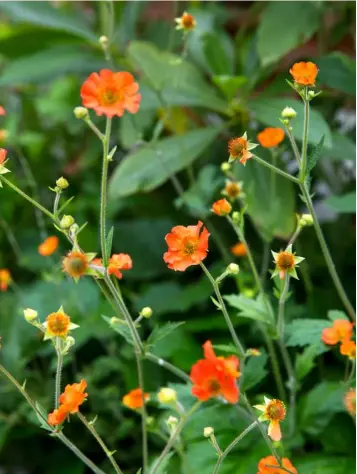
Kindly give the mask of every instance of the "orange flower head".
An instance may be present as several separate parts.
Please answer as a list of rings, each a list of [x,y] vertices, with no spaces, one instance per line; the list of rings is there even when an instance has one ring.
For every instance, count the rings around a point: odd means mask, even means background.
[[[98,73],[92,73],[84,83],[81,88],[81,96],[84,107],[94,109],[97,115],[104,115],[110,118],[116,116],[122,117],[125,110],[133,114],[137,113],[140,105],[141,96],[138,92],[139,88],[138,84],[134,81],[134,77],[128,72],[113,72],[107,69],[103,69]]]
[[[300,63],[295,63],[289,71],[294,79],[295,83],[304,86],[314,86],[318,72],[318,68],[314,63],[310,62],[298,62]]]
[[[232,207],[230,203],[225,199],[221,199],[213,203],[212,208],[212,212],[219,216],[227,216],[232,211]]]
[[[286,273],[292,277],[297,279],[296,266],[305,259],[302,257],[296,256],[292,251],[292,247],[290,244],[285,251],[281,251],[278,253],[272,252],[274,258],[275,264],[275,269],[272,276],[279,275],[280,279],[284,279]]]
[[[39,254],[43,256],[49,256],[51,255],[57,250],[58,246],[59,240],[57,236],[51,236],[47,238],[39,245],[38,250]]]
[[[64,408],[69,413],[73,414],[79,411],[79,407],[85,400],[88,394],[84,392],[87,387],[86,381],[83,378],[80,383],[74,383],[65,387],[65,391],[61,394],[59,398],[59,402]]]
[[[63,260],[63,270],[69,275],[74,278],[78,278],[82,276],[86,273],[89,263],[87,255],[81,252],[77,251],[73,251],[68,253],[68,254]]]
[[[208,239],[210,234],[201,221],[200,220],[196,226],[177,226],[173,227],[170,233],[166,235],[165,239],[168,246],[168,250],[163,257],[169,268],[178,271],[185,271],[190,265],[197,265],[206,258],[208,250]]]
[[[46,331],[50,337],[66,337],[70,329],[70,325],[71,321],[68,315],[61,311],[55,312],[47,316],[46,321]]]
[[[345,339],[340,346],[340,352],[341,354],[349,357],[349,359],[353,360],[356,359],[356,344],[354,341]]]
[[[7,150],[3,148],[0,148],[0,166],[5,162],[7,153]]]
[[[323,329],[321,338],[324,343],[328,345],[335,345],[340,342],[351,339],[353,327],[353,324],[347,320],[343,319],[337,319],[333,321],[333,326]]]
[[[282,470],[279,466],[278,462],[274,456],[268,456],[262,459],[261,459],[258,465],[258,474],[283,474],[287,471]],[[289,459],[285,457],[281,459],[283,467],[288,470],[293,474],[298,474],[297,470],[292,464]]]
[[[7,291],[8,288],[11,283],[12,280],[11,275],[9,270],[5,268],[1,269],[0,270],[0,291],[3,292]]]
[[[0,106],[0,116],[5,116],[6,114],[6,109],[5,111],[4,107]]]
[[[221,193],[230,199],[233,200],[241,196],[242,194],[242,183],[229,180],[226,180],[225,184],[225,188]]]
[[[242,257],[247,255],[247,249],[243,242],[238,242],[238,243],[234,245],[231,249],[232,254],[236,256],[237,257]]]
[[[238,137],[231,139],[228,143],[228,149],[230,156],[230,161],[234,160],[239,159],[240,163],[245,164],[247,160],[251,158],[254,155],[248,150],[250,149],[248,139],[245,133],[242,137]]]
[[[175,22],[177,23],[176,29],[178,30],[183,29],[185,32],[194,29],[196,25],[196,21],[193,15],[190,14],[186,12],[184,12],[182,16],[178,18],[175,18]]]
[[[351,416],[356,417],[356,388],[352,388],[346,392],[344,396],[344,402],[347,409]]]
[[[144,393],[144,397],[143,398],[142,390],[138,388],[131,391],[123,397],[122,401],[125,406],[133,410],[138,409],[143,407],[143,399],[146,401],[150,399],[150,397],[148,393]]]
[[[280,441],[282,436],[280,426],[280,422],[284,420],[286,415],[286,410],[285,406],[283,402],[277,399],[271,400],[264,396],[265,405],[256,405],[255,408],[264,413],[259,417],[260,421],[269,421],[268,434],[274,441]]]
[[[233,356],[226,358],[216,356],[213,349],[210,341],[205,341],[207,342],[203,345],[205,358],[200,360],[192,366],[190,377],[193,384],[192,390],[192,394],[202,401],[206,401],[214,397],[221,396],[230,403],[237,404],[239,397],[239,389],[236,383],[236,379],[241,375],[238,371],[239,361],[237,357]]]
[[[68,413],[65,406],[61,405],[60,405],[58,409],[56,409],[51,413],[48,414],[48,418],[47,420],[49,425],[54,426],[60,425],[64,422],[68,415]]]
[[[122,279],[123,275],[122,276],[121,270],[130,270],[132,267],[132,260],[130,256],[127,254],[122,253],[118,254],[113,254],[111,258],[109,260],[108,272],[111,276],[111,274],[115,275],[118,279]]]
[[[274,128],[270,127],[266,128],[256,136],[261,146],[265,148],[271,148],[275,147],[281,143],[284,139],[285,133],[284,135],[284,130],[280,128]]]

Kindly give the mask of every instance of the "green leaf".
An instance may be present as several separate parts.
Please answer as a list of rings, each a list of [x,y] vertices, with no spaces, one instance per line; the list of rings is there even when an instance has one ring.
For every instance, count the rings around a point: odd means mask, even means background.
[[[200,156],[203,152],[213,141],[219,133],[219,128],[207,127],[209,128],[194,130],[184,135],[171,137],[160,140],[155,144],[148,144],[124,159],[115,170],[110,181],[109,188],[109,192],[111,199],[116,199],[123,196],[127,196],[139,192],[146,192],[151,191],[165,182],[169,177],[187,166]]]
[[[307,175],[309,175],[312,169],[316,166],[317,162],[321,155],[322,154],[325,137],[326,136],[322,136],[319,142],[316,146],[314,151],[309,157],[308,155],[307,162],[306,171]]]
[[[341,161],[345,160],[356,161],[356,145],[354,141],[350,138],[337,132],[332,132],[332,148],[324,150],[322,157],[322,159],[329,159],[333,161]]]
[[[356,192],[352,192],[339,196],[331,196],[323,202],[334,211],[339,213],[354,214],[356,211]]]
[[[352,417],[348,417],[345,413],[340,413],[335,415],[334,416],[324,431],[324,432],[319,435],[319,440],[322,444],[325,452],[333,454],[342,454],[349,455],[354,452],[356,444],[356,440],[355,436],[351,436],[352,430],[355,431],[355,426]]]
[[[45,409],[44,409],[36,400],[35,405],[39,413],[36,412],[36,415],[40,423],[41,428],[42,428],[45,430],[52,432],[53,430],[46,420],[48,415]]]
[[[166,337],[174,331],[179,327],[186,323],[184,322],[179,322],[171,323],[173,322],[168,322],[161,326],[156,326],[150,335],[147,340],[147,345],[151,346],[155,345],[157,342]]]
[[[244,368],[243,381],[242,390],[245,391],[250,389],[257,385],[264,380],[268,373],[266,366],[268,358],[265,352],[261,352],[261,356],[253,356],[249,357],[247,362]]]
[[[347,94],[356,95],[356,69],[355,60],[348,56],[340,52],[334,52],[319,58],[316,61],[319,68],[319,72],[318,79],[319,83],[331,88],[341,91]]]
[[[218,75],[223,74],[232,74],[233,64],[229,57],[227,55],[224,47],[221,43],[220,36],[213,32],[208,32],[210,33],[206,33],[202,36],[203,44],[203,50],[207,61],[213,73]]]
[[[267,303],[268,307],[264,303],[263,296],[259,295],[256,300],[247,297],[241,294],[237,295],[227,295],[223,297],[228,303],[231,306],[239,310],[238,316],[241,317],[252,319],[265,323],[272,324],[272,312],[270,307],[270,303]]]
[[[237,94],[240,89],[248,83],[248,77],[244,76],[217,75],[212,77],[212,80],[223,93],[226,97],[228,101],[231,101]]]
[[[93,42],[97,43],[97,35],[91,31],[81,17],[76,16],[73,12],[69,15],[65,14],[62,9],[54,8],[49,2],[44,2],[28,1],[30,2],[14,1],[9,2],[3,1],[0,4],[0,10],[13,21],[27,23],[33,25],[37,25],[46,28],[68,32],[74,35]]]
[[[225,353],[232,354],[238,354],[237,348],[232,344],[214,344],[213,347],[214,349]]]
[[[303,346],[315,344],[322,344],[321,339],[322,331],[331,325],[330,321],[325,320],[315,319],[297,319],[286,325],[286,333],[288,337],[287,340],[286,345],[291,346]]]
[[[356,470],[356,465],[354,457],[333,456],[329,456],[325,453],[321,454],[305,454],[300,458],[295,458],[293,463],[299,473],[304,474],[355,474]]]
[[[349,320],[348,316],[347,315],[344,311],[338,310],[329,310],[327,315],[330,320],[333,321],[340,319]]]
[[[298,381],[302,381],[311,371],[315,366],[314,360],[321,352],[320,348],[321,348],[320,344],[312,344],[314,345],[307,346],[304,351],[296,356],[295,369],[296,377]]]
[[[119,334],[131,345],[134,345],[133,340],[131,332],[129,328],[125,322],[123,321],[118,321],[114,323],[111,322],[111,318],[110,318],[103,315],[101,317],[106,321],[113,330]]]
[[[279,118],[282,110],[287,106],[291,107],[296,110],[297,115],[293,122],[293,134],[297,140],[302,140],[303,135],[304,113],[304,107],[302,102],[295,99],[287,98],[269,98],[263,96],[249,101],[249,105],[256,119],[268,126],[273,127],[282,127]],[[321,113],[311,107],[310,112],[310,125],[308,141],[310,144],[317,145],[324,134],[325,138],[325,148],[331,148],[332,144],[331,132],[328,124],[325,120]]]
[[[258,53],[263,67],[275,62],[291,50],[309,40],[318,29],[321,9],[313,2],[294,1],[294,2],[281,1],[279,2],[269,2],[260,19],[257,35],[258,36],[257,45]]]
[[[111,256],[113,239],[114,231],[114,226],[112,226],[106,237],[105,245],[106,251],[108,258]]]

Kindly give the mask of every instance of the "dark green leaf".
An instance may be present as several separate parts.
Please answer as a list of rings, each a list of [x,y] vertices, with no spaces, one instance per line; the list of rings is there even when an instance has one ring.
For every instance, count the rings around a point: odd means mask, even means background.
[[[102,317],[109,325],[112,329],[123,337],[129,344],[133,345],[133,340],[131,332],[125,321],[123,321],[119,320],[113,323],[110,318],[103,315],[102,316]]]
[[[348,56],[340,52],[334,52],[319,58],[316,61],[319,68],[319,74],[318,78],[320,83],[329,87],[352,95],[356,95],[356,69],[355,60]]]
[[[107,256],[110,257],[112,252],[112,247],[114,231],[114,226],[112,226],[106,237],[105,245],[106,251]]]
[[[324,201],[325,204],[333,210],[339,213],[354,214],[356,211],[356,192],[351,192],[346,194],[338,196],[331,196]]]
[[[321,158],[322,159],[329,159],[333,161],[341,161],[345,160],[356,161],[356,147],[355,143],[352,139],[347,136],[337,132],[332,132],[332,148],[325,150]]]
[[[228,295],[223,297],[228,303],[231,306],[239,310],[238,316],[253,319],[265,323],[272,324],[272,314],[269,302],[268,304],[264,304],[263,296],[259,295],[256,300],[247,297],[241,294],[237,295]]]
[[[316,146],[314,151],[312,155],[308,156],[306,170],[307,175],[309,175],[312,169],[316,166],[317,162],[321,155],[322,154],[325,137],[326,136],[322,136],[319,142]]]
[[[313,319],[297,319],[289,323],[286,327],[286,333],[288,337],[286,344],[289,346],[304,346],[313,344],[317,344],[321,343],[321,337],[323,329],[327,328],[331,325],[330,321],[325,320]]]
[[[229,101],[230,101],[235,97],[242,87],[244,87],[248,82],[248,78],[245,76],[238,76],[220,75],[212,76],[212,80],[223,93]]]
[[[298,470],[299,473],[304,474],[355,474],[356,470],[356,465],[354,457],[330,456],[325,454],[305,454],[300,459],[298,458],[294,459],[294,465]]]
[[[267,354],[261,351],[261,356],[253,356],[249,357],[247,362],[244,368],[243,383],[242,390],[244,391],[248,390],[252,388],[264,380],[268,373],[266,365],[268,359]]]
[[[296,355],[295,369],[296,377],[298,381],[302,381],[310,372],[315,366],[314,359],[320,354],[321,350],[321,344],[315,344],[306,347],[303,352]]]
[[[171,323],[173,322],[168,322],[161,326],[156,326],[150,335],[147,341],[148,346],[152,346],[156,344],[156,342],[157,342],[166,337],[174,331],[179,327],[186,323],[184,322],[179,322]]]
[[[202,38],[203,42],[203,48],[206,59],[213,73],[218,75],[222,74],[232,74],[232,66],[233,64],[228,57],[224,48],[220,41],[220,37],[212,31],[208,33],[204,34]]]
[[[329,310],[327,315],[330,320],[333,321],[340,319],[349,320],[349,319],[345,312],[340,310]]]

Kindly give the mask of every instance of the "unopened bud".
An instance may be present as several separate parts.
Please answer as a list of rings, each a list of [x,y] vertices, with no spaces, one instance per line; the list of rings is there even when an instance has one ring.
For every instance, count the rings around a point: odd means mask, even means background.
[[[246,352],[246,356],[252,356],[257,357],[261,355],[261,353],[258,349],[252,348],[248,348]]]
[[[283,119],[282,121],[284,125],[288,126],[290,122],[288,119]]]
[[[315,96],[315,92],[311,90],[309,91],[308,92],[308,99],[310,100],[314,98]]]
[[[178,423],[178,419],[177,418],[173,416],[169,416],[169,418],[167,420],[167,424],[171,429],[175,429]]]
[[[297,116],[297,112],[291,107],[285,107],[281,113],[282,118],[287,119],[289,120],[294,118]]]
[[[69,215],[64,215],[61,220],[60,223],[60,227],[65,230],[70,228],[74,223],[75,222],[73,217]]]
[[[141,310],[140,315],[143,317],[147,319],[150,319],[152,316],[153,312],[151,308],[149,307],[145,307]]]
[[[310,226],[314,225],[313,224],[313,218],[311,214],[303,214],[300,219],[299,221],[299,225],[303,227]]]
[[[74,112],[75,117],[78,119],[84,119],[88,117],[89,113],[88,114],[88,109],[84,107],[78,106],[80,107],[75,107]]]
[[[104,48],[108,47],[109,41],[108,37],[103,35],[104,36],[100,36],[98,42],[99,40],[99,44]]]
[[[165,404],[173,403],[177,401],[177,393],[175,390],[168,387],[162,387],[158,393],[157,397],[160,403],[167,403]]]
[[[232,219],[235,224],[238,224],[240,219],[240,215],[239,212],[236,211],[232,213]]]
[[[203,432],[204,436],[204,437],[208,438],[212,436],[213,434],[214,436],[214,431],[213,427],[205,427]]]
[[[38,316],[38,312],[32,309],[28,308],[27,308],[23,311],[25,320],[30,323],[37,319]]]
[[[121,322],[121,320],[120,319],[116,317],[112,317],[110,320],[110,324],[113,325],[114,325]]]
[[[223,172],[227,172],[231,170],[231,164],[227,162],[223,162],[221,165],[221,171]]]
[[[243,295],[247,297],[248,298],[253,298],[255,294],[254,290],[250,289],[251,288],[247,288],[242,291]]]
[[[234,263],[232,263],[228,265],[227,270],[230,274],[237,275],[239,273],[240,269],[239,270],[239,265]]]
[[[63,190],[69,187],[69,183],[68,182],[64,177],[60,177],[60,178],[56,180],[56,186],[62,190]]]

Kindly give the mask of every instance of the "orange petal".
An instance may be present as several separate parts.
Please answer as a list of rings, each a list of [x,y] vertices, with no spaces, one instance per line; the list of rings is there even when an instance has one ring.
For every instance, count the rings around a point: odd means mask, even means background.
[[[268,428],[268,434],[271,438],[272,440],[276,441],[280,441],[282,437],[280,426],[280,423],[277,421],[271,421]]]

